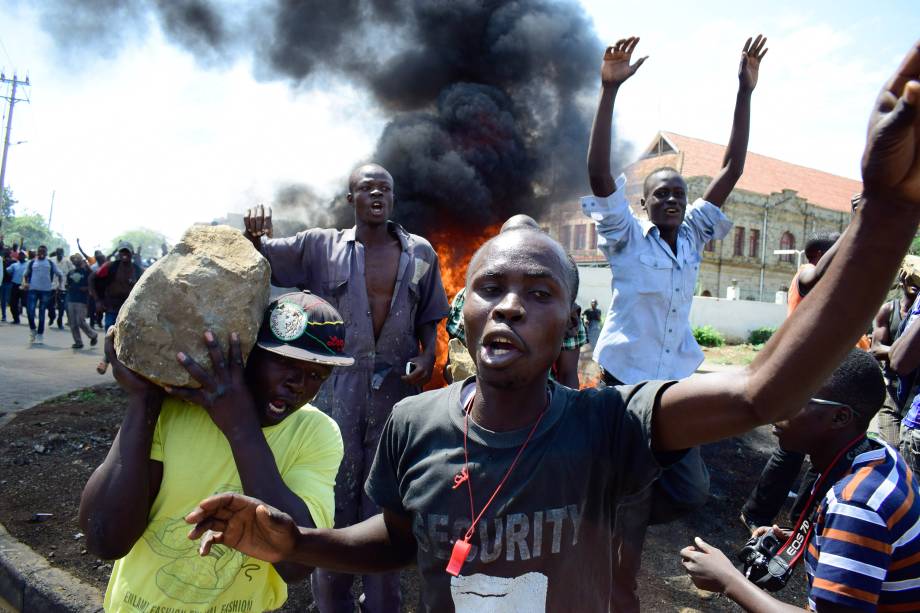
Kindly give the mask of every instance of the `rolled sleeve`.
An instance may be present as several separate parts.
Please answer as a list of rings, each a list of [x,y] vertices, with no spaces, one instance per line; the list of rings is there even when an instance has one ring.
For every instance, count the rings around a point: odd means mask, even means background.
[[[721,208],[705,200],[698,198],[687,210],[684,222],[693,232],[696,250],[701,249],[704,244],[711,240],[721,240],[727,235],[733,226],[732,222],[726,217]]]
[[[615,439],[611,448],[613,464],[620,467],[618,483],[615,489],[618,496],[627,496],[637,493],[649,485],[661,474],[662,470],[681,460],[685,456],[686,451],[660,453],[652,450],[652,419],[664,391],[677,381],[649,381],[639,384],[615,389],[622,394],[626,406],[614,432]]]
[[[581,197],[582,212],[596,223],[599,248],[605,251],[622,242],[626,241],[632,229],[638,228],[638,221],[633,214],[629,206],[625,193],[626,179],[625,175],[620,174],[615,181],[615,191],[607,197],[591,196]]]
[[[311,282],[308,250],[310,232],[301,232],[291,237],[269,239],[263,236],[261,240],[259,251],[269,262],[272,274],[272,283],[281,287],[309,287]]]
[[[415,266],[419,267],[420,260],[427,264],[428,268],[418,281],[419,302],[414,323],[417,326],[439,321],[448,315],[450,308],[446,295],[441,276],[438,257],[431,249],[428,257],[423,259],[416,256]]]

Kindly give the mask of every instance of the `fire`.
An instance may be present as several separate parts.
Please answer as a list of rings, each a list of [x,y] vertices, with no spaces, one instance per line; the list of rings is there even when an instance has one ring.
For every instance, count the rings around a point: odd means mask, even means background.
[[[485,242],[499,232],[501,226],[497,224],[478,231],[466,231],[461,227],[455,226],[430,233],[426,236],[430,241],[438,255],[442,280],[449,302],[465,285],[468,265],[475,251]],[[442,373],[447,359],[448,338],[444,324],[438,326],[437,347],[437,359],[433,376],[426,389],[436,389],[447,385]]]

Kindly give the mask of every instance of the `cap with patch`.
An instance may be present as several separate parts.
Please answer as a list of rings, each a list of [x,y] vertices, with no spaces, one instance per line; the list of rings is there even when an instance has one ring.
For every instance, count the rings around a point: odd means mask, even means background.
[[[284,294],[268,306],[256,342],[257,346],[268,351],[294,359],[334,366],[348,366],[354,364],[354,359],[345,353],[345,323],[335,307],[309,291]]]

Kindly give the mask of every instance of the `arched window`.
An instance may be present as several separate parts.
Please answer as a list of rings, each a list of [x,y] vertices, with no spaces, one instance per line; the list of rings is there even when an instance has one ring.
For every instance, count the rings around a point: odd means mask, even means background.
[[[792,250],[796,249],[794,236],[791,232],[785,231],[781,237],[779,249],[784,250]],[[792,263],[795,261],[795,257],[792,253],[787,255],[779,255],[779,261],[782,262]]]

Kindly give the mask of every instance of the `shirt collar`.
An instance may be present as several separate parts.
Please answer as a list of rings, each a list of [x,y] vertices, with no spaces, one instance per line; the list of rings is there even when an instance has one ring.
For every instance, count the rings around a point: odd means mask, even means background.
[[[398,239],[401,245],[402,252],[408,251],[409,243],[409,235],[401,225],[388,219],[387,224],[388,231]],[[356,225],[343,231],[343,237],[347,242],[352,243],[356,241]]]

